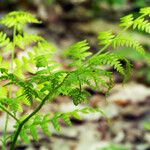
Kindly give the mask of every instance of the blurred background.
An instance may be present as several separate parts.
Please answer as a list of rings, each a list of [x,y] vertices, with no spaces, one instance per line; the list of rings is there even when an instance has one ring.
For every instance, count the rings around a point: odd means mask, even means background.
[[[89,105],[102,108],[106,114],[110,119],[110,125],[106,122],[105,118],[98,114],[83,116],[83,121],[77,121],[76,119],[72,119],[73,125],[72,127],[63,126],[61,133],[57,133],[53,132],[52,137],[48,138],[41,134],[40,142],[33,141],[30,145],[23,144],[17,148],[20,150],[25,149],[32,150],[36,149],[45,150],[118,150],[150,150],[150,59],[145,60],[142,56],[132,49],[122,48],[114,51],[114,52],[126,57],[131,60],[133,67],[131,77],[123,87],[121,83],[123,79],[115,73],[115,80],[116,84],[108,97],[106,99],[104,93],[99,93],[90,89],[86,89],[93,95],[89,99],[90,103]],[[0,18],[5,14],[14,10],[23,10],[28,11],[35,15],[38,19],[42,20],[42,24],[38,25],[30,25],[25,28],[26,32],[34,33],[38,33],[58,48],[58,60],[59,58],[59,53],[65,48],[75,42],[86,39],[91,43],[91,51],[95,53],[99,48],[97,42],[98,33],[102,31],[111,30],[115,33],[117,33],[122,29],[118,26],[120,18],[132,12],[137,17],[140,8],[150,6],[150,0],[0,0]],[[64,112],[73,110],[75,108],[69,98],[60,96],[53,103],[45,106],[42,111],[60,111]],[[146,55],[150,58],[150,36],[144,33],[138,32],[128,31],[131,35],[143,45],[146,51]],[[84,107],[84,104],[77,107],[80,108]],[[62,61],[63,66],[67,65]],[[0,114],[2,119],[4,114]]]

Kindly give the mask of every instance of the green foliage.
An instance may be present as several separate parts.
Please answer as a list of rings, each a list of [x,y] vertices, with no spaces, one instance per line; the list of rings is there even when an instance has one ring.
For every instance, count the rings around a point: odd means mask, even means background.
[[[90,44],[85,40],[74,44],[64,50],[63,57],[68,62],[71,67],[71,70],[64,69],[56,60],[54,55],[56,48],[41,37],[37,35],[29,34],[24,33],[23,27],[28,23],[41,23],[29,13],[19,11],[10,13],[2,18],[0,22],[1,24],[13,29],[13,38],[11,41],[4,32],[0,34],[3,53],[5,53],[5,47],[7,47],[7,51],[11,52],[11,60],[10,62],[0,56],[0,61],[1,65],[0,69],[1,93],[5,91],[3,96],[0,96],[0,109],[5,112],[16,121],[14,132],[11,136],[11,142],[10,150],[14,150],[19,135],[27,144],[30,140],[28,135],[29,131],[34,140],[38,140],[38,128],[40,127],[44,134],[51,136],[49,125],[51,122],[56,131],[60,131],[61,125],[59,121],[61,118],[67,125],[71,125],[70,117],[74,117],[80,120],[80,113],[100,112],[104,114],[100,109],[86,108],[66,113],[57,112],[56,114],[51,114],[47,113],[43,114],[40,113],[41,108],[47,103],[51,102],[56,97],[60,95],[68,96],[72,99],[74,104],[77,105],[86,101],[90,95],[84,88],[87,87],[103,92],[107,94],[112,88],[114,83],[113,80],[113,73],[105,68],[105,66],[114,68],[120,74],[127,78],[130,72],[130,62],[125,58],[106,51],[110,46],[116,47],[124,46],[131,47],[143,54],[145,52],[139,43],[132,40],[132,38],[127,41],[124,40],[122,35],[124,31],[131,27],[133,23],[129,25],[125,23],[124,18],[122,21],[124,28],[118,35],[114,35],[110,32],[101,33],[99,37],[100,44],[105,45],[95,54],[90,53]],[[25,56],[18,57],[16,53],[16,47],[26,51],[26,47],[30,47],[30,51],[27,52]],[[32,111],[31,113],[27,112],[26,115],[22,114],[18,114],[18,111],[22,111],[24,109],[24,105],[28,106]],[[145,15],[149,15],[148,8],[141,10],[141,13]],[[3,143],[5,143],[9,139],[4,132]],[[8,49],[7,45],[11,45],[11,49]],[[123,60],[125,63],[125,68],[122,64]]]

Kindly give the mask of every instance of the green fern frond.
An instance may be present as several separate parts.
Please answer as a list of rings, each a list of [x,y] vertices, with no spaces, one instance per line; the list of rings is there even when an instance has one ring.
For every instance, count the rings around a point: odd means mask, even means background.
[[[112,42],[112,44],[113,48],[117,49],[115,48],[120,47],[126,46],[124,47],[130,47],[134,49],[138,52],[142,54],[146,53],[145,52],[142,46],[141,44],[140,46],[140,43],[132,39],[131,37],[123,35],[119,35],[121,36],[117,36]]]
[[[140,11],[141,14],[148,15],[150,16],[150,7],[144,7],[146,8],[141,8]]]
[[[120,23],[121,21],[120,26],[125,27],[130,27],[133,23],[134,19],[132,14],[130,14],[126,16],[121,18],[120,21]]]
[[[105,117],[106,117],[105,113],[100,109],[99,108],[95,108],[95,109],[90,107],[89,108],[77,109],[71,112],[61,113],[59,112],[53,115],[55,116],[50,120],[52,123],[55,129],[55,130],[59,132],[61,130],[61,126],[59,120],[62,119],[66,124],[70,126],[72,125],[71,121],[71,117],[73,117],[79,120],[81,120],[82,116],[81,118],[81,114],[97,113],[99,113]]]
[[[37,46],[32,47],[34,48],[34,52],[38,54],[40,53],[45,54],[51,54],[55,52],[56,51],[56,47],[52,44],[47,42],[48,41],[43,40],[45,41],[39,42],[38,42]]]
[[[147,32],[145,33],[150,33],[150,22],[149,21],[144,19],[145,18],[138,18],[134,21],[133,25],[133,29],[137,28],[139,30]]]
[[[27,140],[26,137],[29,132],[30,134],[31,135],[33,139],[37,141],[39,139],[38,130],[40,126],[41,128],[43,133],[48,136],[51,136],[51,133],[49,129],[50,117],[50,115],[48,114],[44,115],[40,115],[38,114],[36,115],[35,115],[32,119],[27,122],[29,123],[26,123],[23,129],[23,131],[20,136],[21,136],[21,140],[22,138],[24,142],[27,143],[31,140],[30,139],[29,136]],[[16,126],[17,128],[17,125]]]
[[[51,44],[46,42],[47,41],[42,41],[44,42],[38,42],[38,45],[36,46],[34,46],[35,59],[34,57],[35,63],[37,68],[44,67],[46,68],[43,69],[38,71],[38,75],[40,73],[49,73],[55,70],[59,70],[58,69],[60,65],[54,60],[52,52],[53,53],[54,53],[56,49],[54,45]]]
[[[38,93],[34,88],[33,84],[29,82],[21,80],[14,75],[15,74],[9,73],[4,69],[2,69],[0,70],[3,75],[0,76],[0,80],[11,80],[5,84],[5,86],[12,85],[10,84],[15,84],[23,89],[23,93],[22,96],[25,96],[30,102],[31,104],[33,99],[34,98],[38,98],[38,96],[39,98]]]
[[[120,19],[121,21],[120,26],[127,27],[125,28],[133,27],[133,29],[137,28],[139,30],[147,32],[145,33],[150,33],[150,24],[148,20],[145,20],[146,15],[147,16],[150,16],[150,7],[145,7],[147,8],[141,8],[140,10],[140,14],[141,14],[138,18],[134,18],[132,14],[126,16]]]
[[[46,114],[45,116],[44,114],[40,127],[41,125],[41,128],[44,134],[48,136],[51,136],[51,133],[49,129],[49,126],[50,114]]]
[[[86,100],[87,97],[91,95],[86,91],[81,91],[81,89],[75,88],[76,89],[72,89],[69,93],[68,96],[70,96],[73,100],[74,105],[77,105],[81,103]]]
[[[16,27],[18,31],[22,30],[22,29],[24,26],[25,25],[28,23],[41,23],[41,22],[37,20],[34,16],[27,12],[21,11],[16,11],[12,12],[3,17],[0,21],[0,24],[2,24],[9,28],[13,27],[17,26]]]
[[[2,98],[4,99],[0,99],[0,103],[4,105],[9,106],[10,110],[11,110],[15,113],[18,111],[22,112],[22,108],[20,104],[17,99],[11,98]]]
[[[87,52],[87,49],[88,51],[90,47],[89,46],[89,42],[88,44],[87,40],[83,40],[83,41],[78,42],[74,44],[64,51],[63,55],[68,57],[72,60],[74,61],[69,65],[74,66],[81,66],[84,60],[86,60],[87,57],[91,56],[92,53],[91,52]]]
[[[113,38],[115,37],[112,33],[111,31],[106,31],[104,32],[100,32],[98,36],[98,40],[100,41],[99,44],[102,45],[106,45],[112,42]]]
[[[106,54],[102,54],[98,56],[93,58],[94,59],[90,59],[90,65],[108,65],[114,67],[114,69],[115,69],[120,73],[123,75],[125,75],[124,69],[121,63],[120,62],[119,58],[114,54],[104,53]]]

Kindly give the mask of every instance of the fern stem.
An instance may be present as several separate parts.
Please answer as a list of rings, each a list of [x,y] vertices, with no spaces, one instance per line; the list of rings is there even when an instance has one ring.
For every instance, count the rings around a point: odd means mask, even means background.
[[[27,117],[20,123],[17,130],[14,135],[14,137],[11,144],[10,149],[10,150],[14,150],[17,140],[22,128],[27,121],[31,118],[42,108],[45,103],[50,97],[50,95],[54,92],[60,87],[61,87],[66,79],[69,75],[71,73],[68,73],[61,83],[52,90],[54,91],[50,91],[44,98],[35,110]]]
[[[8,110],[0,104],[0,108],[7,113],[7,114],[13,118],[18,122],[20,121],[10,112],[8,111],[10,110]]]

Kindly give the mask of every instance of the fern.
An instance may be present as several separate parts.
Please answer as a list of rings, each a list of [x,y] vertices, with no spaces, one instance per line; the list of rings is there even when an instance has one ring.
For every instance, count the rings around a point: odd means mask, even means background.
[[[76,43],[65,49],[63,53],[63,59],[69,62],[72,70],[65,69],[56,61],[55,56],[56,47],[52,44],[48,42],[40,36],[32,34],[26,34],[23,29],[27,23],[41,23],[36,18],[29,13],[20,11],[11,12],[0,20],[0,24],[4,25],[8,28],[13,28],[13,36],[12,40],[3,32],[0,33],[0,47],[5,55],[6,50],[11,53],[11,61],[8,61],[4,58],[0,57],[0,81],[2,83],[0,93],[0,109],[5,112],[16,121],[14,128],[14,132],[11,136],[11,143],[10,150],[14,150],[19,136],[27,143],[32,139],[27,135],[30,134],[33,138],[33,139],[38,141],[39,137],[37,130],[41,129],[44,134],[48,136],[52,134],[48,124],[52,124],[56,131],[60,131],[61,127],[61,124],[59,120],[63,120],[66,125],[72,125],[71,121],[71,117],[75,117],[77,119],[81,119],[81,113],[91,113],[99,112],[104,114],[101,109],[85,108],[66,113],[58,112],[54,114],[47,113],[43,114],[40,113],[41,108],[47,103],[53,101],[58,95],[65,95],[70,97],[75,105],[79,105],[83,102],[88,102],[88,98],[91,94],[84,89],[87,87],[108,94],[114,85],[113,77],[113,73],[102,66],[108,66],[114,68],[119,73],[124,76],[125,80],[126,80],[130,73],[131,66],[129,62],[126,58],[117,55],[106,51],[110,46],[115,49],[121,46],[131,47],[140,53],[144,54],[144,50],[140,44],[131,38],[124,36],[124,31],[131,27],[137,28],[149,32],[147,21],[143,20],[140,26],[139,23],[144,17],[149,16],[149,8],[145,8],[140,11],[141,15],[138,21],[131,15],[121,19],[121,25],[125,28],[117,35],[115,35],[110,31],[100,33],[98,40],[100,45],[105,45],[95,54],[90,53],[90,44],[85,40]],[[28,51],[26,56],[18,57],[16,53],[16,48],[20,48],[22,50],[26,50],[27,47],[30,47],[30,51]],[[18,113],[24,111],[24,105],[30,109],[33,109],[31,113],[27,112],[26,114]],[[3,145],[6,145],[6,141],[10,138],[3,136],[4,140]],[[121,65],[123,60],[126,65]]]

